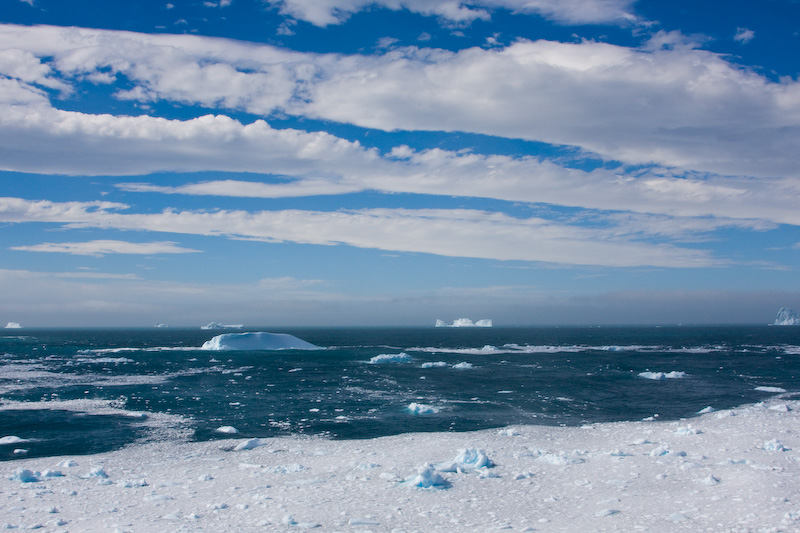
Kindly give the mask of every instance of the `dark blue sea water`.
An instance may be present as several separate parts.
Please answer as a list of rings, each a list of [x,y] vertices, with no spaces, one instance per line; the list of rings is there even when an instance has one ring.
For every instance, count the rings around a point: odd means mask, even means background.
[[[665,420],[691,416],[708,406],[721,409],[762,400],[782,390],[800,392],[800,327],[763,327],[528,328],[280,329],[325,349],[313,351],[286,350],[248,352],[199,350],[203,343],[223,331],[177,329],[5,330],[0,334],[0,437],[17,436],[29,442],[0,445],[0,460],[15,459],[14,449],[28,449],[26,457],[99,452],[154,439],[208,440],[227,436],[214,431],[221,426],[236,426],[242,438],[298,434],[354,439],[420,431],[464,431],[518,424],[573,425],[596,422],[635,420],[656,415]],[[406,362],[369,363],[374,357],[407,353]],[[429,406],[433,412],[415,414],[407,408],[414,403]]]

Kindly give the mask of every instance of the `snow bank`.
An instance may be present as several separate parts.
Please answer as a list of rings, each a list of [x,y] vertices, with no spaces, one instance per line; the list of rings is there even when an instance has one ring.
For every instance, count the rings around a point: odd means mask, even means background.
[[[239,350],[246,351],[269,350],[297,349],[302,350],[315,350],[321,348],[289,334],[258,332],[249,332],[247,333],[231,333],[218,335],[207,341],[202,345],[201,349],[214,351],[225,350]]]
[[[516,426],[502,430],[409,434],[353,441],[295,437],[197,442],[157,442],[92,456],[19,459],[0,463],[0,527],[11,530],[76,531],[356,531],[564,531],[800,531],[800,402],[785,398],[673,422],[649,421],[595,424],[580,427]]]

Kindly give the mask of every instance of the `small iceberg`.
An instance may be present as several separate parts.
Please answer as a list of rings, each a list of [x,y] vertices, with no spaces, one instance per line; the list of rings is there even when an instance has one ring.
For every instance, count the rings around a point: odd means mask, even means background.
[[[439,409],[433,406],[427,404],[423,404],[415,402],[411,402],[407,407],[407,410],[412,413],[418,415],[435,414],[439,412]]]
[[[410,477],[403,482],[405,485],[425,489],[444,489],[448,488],[452,485],[441,476],[434,466],[428,463],[419,468],[416,476]]]
[[[788,308],[781,308],[778,313],[775,320],[774,325],[789,326],[800,325],[800,316],[795,310]]]
[[[20,323],[18,322],[8,322],[5,327],[5,329],[21,329],[22,327]]]
[[[243,324],[224,324],[212,322],[199,328],[202,330],[227,329],[241,329],[244,327]]]
[[[227,350],[258,351],[281,350],[291,349],[302,350],[316,350],[322,348],[289,334],[261,332],[249,332],[247,333],[232,333],[217,335],[202,345],[201,350],[218,351]]]
[[[452,324],[448,324],[441,320],[437,319],[434,327],[485,327],[489,328],[493,327],[492,319],[482,319],[475,322],[468,318],[460,318],[455,320]]]

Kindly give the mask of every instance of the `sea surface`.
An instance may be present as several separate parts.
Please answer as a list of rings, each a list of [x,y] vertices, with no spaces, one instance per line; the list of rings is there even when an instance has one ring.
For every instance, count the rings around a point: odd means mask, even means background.
[[[732,327],[474,328],[331,328],[287,329],[249,328],[244,330],[292,334],[324,349],[261,351],[202,351],[203,342],[229,330],[158,328],[147,329],[35,330],[0,330],[0,437],[20,437],[0,445],[0,460],[40,456],[97,453],[152,440],[206,440],[232,437],[216,430],[224,426],[236,427],[241,438],[289,435],[360,439],[410,432],[465,431],[519,424],[576,425],[599,422],[639,420],[651,417],[667,420],[693,416],[705,408],[725,409],[766,399],[776,394],[800,392],[800,327]]]

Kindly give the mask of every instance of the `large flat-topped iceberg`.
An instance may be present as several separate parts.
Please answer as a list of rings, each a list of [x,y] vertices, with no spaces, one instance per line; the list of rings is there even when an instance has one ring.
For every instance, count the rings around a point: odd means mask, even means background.
[[[437,320],[435,326],[438,327],[493,327],[492,319],[482,319],[475,322],[468,318],[460,318],[455,320],[452,324],[448,324],[441,320]]]
[[[295,349],[304,350],[314,350],[322,348],[289,334],[261,332],[248,332],[246,333],[232,333],[217,335],[202,345],[202,350],[241,350],[246,351]]]

